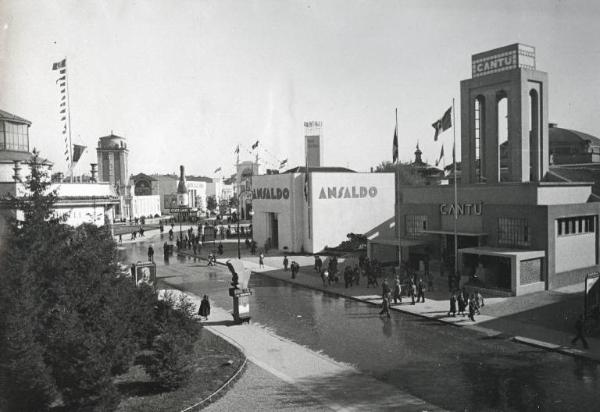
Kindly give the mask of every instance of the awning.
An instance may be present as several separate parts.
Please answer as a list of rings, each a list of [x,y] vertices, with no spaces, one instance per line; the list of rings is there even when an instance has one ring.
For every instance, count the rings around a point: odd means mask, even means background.
[[[525,260],[538,258],[545,257],[545,250],[527,250],[519,249],[501,248],[482,246],[480,247],[472,247],[459,249],[457,253],[466,254],[472,254],[490,256],[510,257],[515,256],[520,260]]]
[[[430,234],[449,235],[453,235],[456,233],[455,232],[451,230],[424,230],[420,232],[423,233]],[[464,236],[481,237],[486,236],[489,234],[482,232],[465,232],[457,231],[456,234],[459,236]]]
[[[426,240],[412,239],[382,238],[376,238],[378,239],[368,240],[368,244],[377,244],[390,245],[404,247],[408,247],[426,245],[430,243]]]

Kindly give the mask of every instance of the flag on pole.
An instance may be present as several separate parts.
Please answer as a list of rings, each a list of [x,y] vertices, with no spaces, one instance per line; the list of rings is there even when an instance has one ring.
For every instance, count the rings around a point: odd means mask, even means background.
[[[62,69],[66,67],[66,58],[61,61],[53,63],[52,70]]]
[[[398,126],[396,121],[396,125],[394,133],[393,144],[393,163],[396,163],[398,159],[398,139],[397,130]]]
[[[216,173],[222,170],[222,169],[223,168],[219,167],[213,172]]]
[[[444,156],[444,147],[442,144],[440,155],[438,159],[436,160],[435,164],[436,168],[440,163],[442,159]]]
[[[285,159],[281,161],[279,167],[280,169],[284,167],[285,167],[285,164],[286,166],[288,160],[286,159]]]
[[[236,154],[240,153],[239,152],[239,146],[238,144],[234,152]]]
[[[66,76],[64,74],[63,76],[57,79],[56,82],[57,84],[62,81],[66,80]]]
[[[452,112],[452,107],[450,107],[444,114],[441,118],[432,124],[432,126],[435,130],[434,141],[437,141],[439,134],[446,130],[452,126],[452,122],[451,118]]]
[[[252,146],[252,148],[253,150],[257,148],[259,144],[259,143],[258,139]]]
[[[61,69],[59,73],[61,75],[67,74],[66,73],[66,69]]]
[[[87,146],[75,144],[73,146],[73,160],[72,162],[73,166],[76,164],[81,157],[87,147]]]

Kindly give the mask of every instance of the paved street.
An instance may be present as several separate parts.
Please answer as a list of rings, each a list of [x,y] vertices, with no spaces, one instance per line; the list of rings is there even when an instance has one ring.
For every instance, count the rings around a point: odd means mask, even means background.
[[[269,269],[269,277],[258,274],[252,276],[251,287],[255,290],[251,300],[252,326],[230,326],[231,301],[227,294],[229,275],[222,267],[207,268],[205,261],[190,259],[171,259],[168,266],[164,266],[156,244],[160,280],[165,287],[183,289],[198,295],[209,294],[216,312],[208,324],[219,333],[242,344],[245,350],[250,349],[249,358],[282,380],[313,397],[319,405],[336,409],[341,399],[347,408],[367,402],[371,409],[385,409],[397,402],[414,405],[417,409],[522,410],[541,408],[547,410],[594,409],[598,398],[598,373],[596,363],[512,342],[506,336],[483,333],[475,327],[461,328],[395,311],[390,320],[379,318],[376,306],[293,285],[273,278],[290,275]],[[128,260],[144,259],[147,245],[143,243],[127,244]],[[239,389],[237,383],[221,401],[225,411]],[[302,268],[300,278],[310,283],[310,271]],[[270,348],[273,338],[285,343]],[[274,257],[265,264],[276,264],[278,258]],[[356,289],[364,300],[369,297]],[[379,293],[371,288],[373,299]],[[339,294],[345,289],[337,286]],[[311,405],[305,409],[316,409]]]

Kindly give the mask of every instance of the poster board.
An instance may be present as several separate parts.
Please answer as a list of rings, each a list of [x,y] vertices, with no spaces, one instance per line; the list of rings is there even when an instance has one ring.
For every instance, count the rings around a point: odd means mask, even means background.
[[[134,264],[135,283],[138,287],[144,284],[148,285],[156,290],[156,263],[147,261],[149,262],[138,262]]]

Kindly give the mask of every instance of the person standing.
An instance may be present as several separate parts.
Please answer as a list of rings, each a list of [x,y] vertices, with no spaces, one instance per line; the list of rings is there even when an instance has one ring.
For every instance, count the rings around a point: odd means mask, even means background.
[[[576,335],[572,340],[571,342],[574,346],[578,340],[581,340],[583,345],[584,349],[588,349],[589,347],[587,340],[585,339],[584,332],[584,319],[585,321],[584,315],[580,315],[575,324],[576,334]]]
[[[288,271],[288,259],[287,255],[285,255],[283,261],[284,271]]]
[[[425,290],[426,292],[424,281],[423,283],[423,279],[420,278],[417,285],[417,303],[421,302],[424,303],[425,301]]]
[[[467,303],[466,301],[466,297],[463,291],[461,289],[458,294],[457,298],[458,308],[458,313],[461,314],[464,318],[465,314],[465,311]]]
[[[475,321],[474,316],[476,312],[477,308],[476,300],[474,294],[470,294],[468,304],[469,315],[469,319],[474,322]]]
[[[402,303],[401,290],[401,286],[400,281],[398,277],[396,277],[394,286],[393,293],[394,304]]]
[[[391,294],[391,289],[388,283],[388,282],[387,278],[385,278],[382,283],[382,297],[388,297],[388,300]]]
[[[198,314],[201,318],[204,317],[206,321],[207,319],[208,321],[208,316],[210,315],[210,311],[211,309],[209,300],[207,295],[204,295],[199,308]]]
[[[448,316],[452,316],[455,317],[456,315],[457,307],[456,309],[457,299],[456,294],[453,292],[450,297],[450,309],[448,313]]]
[[[385,314],[389,318],[391,317],[389,309],[389,294],[385,295],[384,294],[382,301],[382,309],[379,313],[379,315],[381,315]]]
[[[152,262],[153,262],[154,252],[153,246],[151,244],[148,248],[148,253],[147,251],[148,256],[148,260]]]
[[[259,256],[259,266],[260,268],[264,268],[264,254],[261,252]]]

